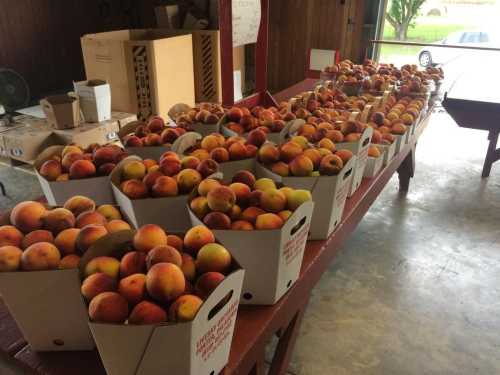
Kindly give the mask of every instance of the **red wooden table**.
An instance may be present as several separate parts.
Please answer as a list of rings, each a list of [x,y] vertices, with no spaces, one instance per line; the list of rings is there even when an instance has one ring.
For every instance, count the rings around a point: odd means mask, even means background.
[[[400,192],[406,192],[414,170],[414,161],[416,141],[428,123],[430,111],[416,131],[416,136],[410,144],[405,145],[392,161],[373,178],[365,179],[353,197],[347,200],[342,221],[327,241],[310,241],[307,245],[299,279],[276,305],[263,307],[249,306],[241,306],[238,313],[230,358],[224,374],[264,374],[264,357],[266,345],[274,335],[278,334],[279,340],[270,368],[270,374],[284,374],[287,368],[304,312],[307,306],[311,291],[335,258],[342,244],[353,231],[395,172],[399,172]],[[19,365],[36,373],[56,375],[106,374],[96,351],[84,352],[54,352],[37,353],[32,351],[23,338],[14,321],[2,303],[0,303],[0,350],[15,359]],[[316,80],[306,80],[276,95],[277,100],[283,100],[313,87]]]

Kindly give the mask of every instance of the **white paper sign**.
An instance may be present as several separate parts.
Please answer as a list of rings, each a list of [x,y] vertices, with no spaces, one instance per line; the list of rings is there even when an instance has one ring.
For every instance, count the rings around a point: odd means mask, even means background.
[[[234,101],[238,101],[242,99],[243,99],[242,91],[241,89],[242,85],[241,78],[241,71],[236,69],[233,73],[234,91]]]
[[[232,23],[233,47],[254,43],[256,43],[261,19],[261,5],[260,0],[232,0]]]

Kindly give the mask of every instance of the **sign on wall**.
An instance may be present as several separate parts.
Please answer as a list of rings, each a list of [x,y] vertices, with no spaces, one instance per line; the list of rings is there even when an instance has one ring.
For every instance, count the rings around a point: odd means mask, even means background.
[[[232,0],[232,23],[233,47],[249,44],[256,43],[261,19],[261,7],[260,0]]]

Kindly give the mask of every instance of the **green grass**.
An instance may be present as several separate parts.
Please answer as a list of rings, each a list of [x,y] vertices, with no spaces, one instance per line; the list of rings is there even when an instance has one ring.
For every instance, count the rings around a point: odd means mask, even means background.
[[[445,38],[450,33],[466,29],[467,27],[466,25],[454,24],[417,24],[414,28],[410,27],[408,31],[408,41],[421,42],[434,42]],[[386,22],[384,29],[384,33],[383,38],[389,40],[394,40],[394,29],[390,24]]]

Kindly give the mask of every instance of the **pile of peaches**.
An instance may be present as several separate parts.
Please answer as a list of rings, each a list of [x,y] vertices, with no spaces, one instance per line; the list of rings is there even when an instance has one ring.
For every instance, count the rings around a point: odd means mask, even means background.
[[[0,226],[0,272],[23,271],[34,271],[76,268],[83,253],[98,239],[109,233],[131,229],[128,223],[123,220],[120,211],[113,205],[102,205],[97,207],[91,199],[81,196],[75,196],[66,201],[63,207],[55,208],[49,208],[38,202],[32,201],[21,202],[14,207],[10,214],[10,225]]]
[[[248,171],[240,171],[233,176],[231,183],[227,186],[214,179],[206,179],[201,182],[196,191],[198,196],[191,200],[190,207],[193,213],[209,228],[216,230],[269,230],[281,228],[286,221],[301,204],[312,199],[310,192],[306,190],[294,189],[287,187],[278,188],[273,180],[266,178],[256,179],[254,175]]]
[[[160,158],[158,163],[154,159],[136,160],[132,161],[123,166],[121,174],[120,190],[131,199],[137,199],[165,197],[171,197],[189,193],[205,178],[218,171],[218,163],[211,159],[207,159],[201,160],[194,156],[188,156],[181,158],[175,153],[171,151],[167,151]]]
[[[149,147],[167,145],[173,144],[177,138],[186,132],[185,128],[177,127],[166,127],[163,119],[158,116],[154,116],[146,123],[141,124],[137,126],[133,133],[124,136],[122,142],[127,147]]]
[[[265,144],[259,149],[258,156],[258,161],[274,173],[284,177],[291,176],[302,177],[323,175],[328,176],[337,175],[343,168],[345,164],[353,155],[351,151],[345,149],[337,150],[335,145],[329,138],[324,138],[318,143],[318,147],[310,147],[308,140],[304,137],[299,135],[294,137],[289,141],[281,145],[277,146],[269,143]]]
[[[168,234],[160,227],[152,224],[147,224],[136,230],[130,247],[121,257],[107,256],[98,256],[89,261],[84,270],[84,278],[81,288],[82,295],[89,304],[88,311],[90,319],[95,322],[139,325],[140,324],[157,324],[167,322],[184,322],[193,320],[203,302],[224,279],[233,267],[232,257],[228,250],[216,242],[213,232],[204,226],[194,226],[183,236]]]
[[[96,144],[92,144],[86,148],[82,148],[76,145],[68,145],[63,148],[61,154],[54,155],[48,160],[43,163],[38,170],[39,174],[49,181],[63,181],[109,175],[116,165],[129,154],[120,147],[116,145],[110,145],[100,146]]]
[[[221,105],[213,103],[201,103],[190,110],[186,113],[183,113],[177,116],[174,120],[178,127],[190,130],[192,125],[196,123],[211,125],[217,124],[225,114],[224,108]]]
[[[273,106],[266,108],[260,106],[256,106],[251,109],[244,107],[233,107],[228,110],[226,114],[227,118],[227,123],[224,124],[225,127],[239,135],[242,135],[249,132],[254,129],[259,129],[267,133],[273,133],[280,132],[285,127],[286,122],[294,120],[296,118],[294,114],[290,112],[285,108],[279,109]]]
[[[184,152],[187,155],[198,158],[199,160],[212,159],[219,163],[240,160],[255,157],[260,146],[267,141],[267,133],[260,129],[253,129],[248,135],[247,139],[237,136],[225,137],[218,133],[213,133],[206,136]]]

